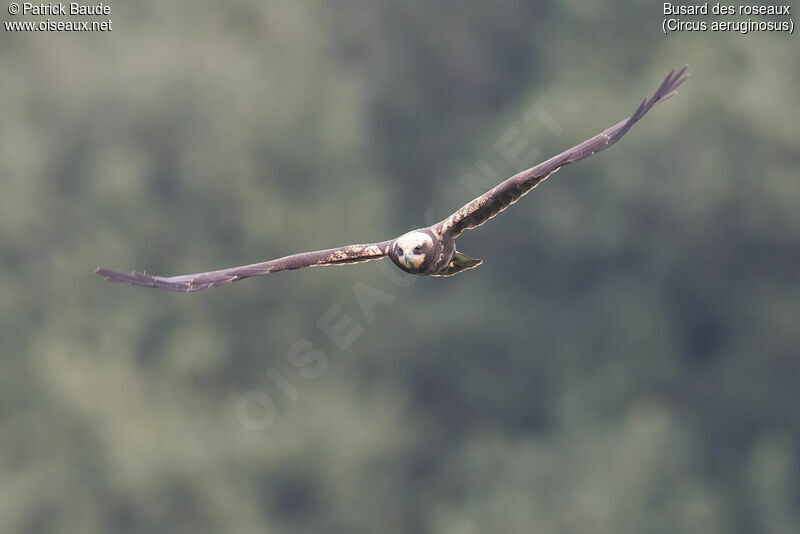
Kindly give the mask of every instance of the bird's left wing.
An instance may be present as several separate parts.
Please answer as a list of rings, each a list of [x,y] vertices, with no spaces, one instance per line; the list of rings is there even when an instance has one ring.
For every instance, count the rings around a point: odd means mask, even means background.
[[[336,265],[364,262],[385,257],[390,241],[368,244],[357,244],[330,249],[301,253],[264,262],[207,272],[169,277],[156,276],[136,271],[125,273],[100,267],[94,273],[103,276],[107,281],[127,283],[141,286],[159,288],[181,292],[192,292],[232,283],[247,278],[285,270],[290,270],[313,266]]]
[[[589,139],[553,157],[538,165],[509,178],[484,194],[463,206],[449,217],[434,225],[433,230],[442,235],[449,235],[453,238],[458,237],[463,231],[480,226],[515,202],[563,166],[590,156],[607,148],[624,136],[634,123],[643,117],[652,107],[676,94],[676,89],[688,78],[687,65],[679,69],[673,69],[652,96],[642,102],[633,115]]]

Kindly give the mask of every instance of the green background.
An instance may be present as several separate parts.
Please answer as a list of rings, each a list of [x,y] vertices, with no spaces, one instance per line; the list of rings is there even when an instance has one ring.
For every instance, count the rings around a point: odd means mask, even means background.
[[[796,36],[778,34],[661,33],[662,3],[616,2],[244,1],[115,2],[110,33],[0,33],[0,531],[11,533],[309,532],[787,533],[800,531],[800,328],[800,179],[800,57]],[[343,244],[383,240],[446,216],[487,186],[595,134],[630,114],[674,66],[690,63],[692,76],[676,98],[656,108],[611,150],[564,169],[503,215],[459,239],[459,248],[485,264],[452,279],[408,278],[384,262],[281,273],[202,293],[178,294],[105,283],[91,272],[97,265],[165,274],[196,272]],[[349,343],[326,335],[325,322],[338,324]],[[42,20],[8,15],[3,4],[2,20]],[[364,292],[379,300],[362,310]],[[521,157],[502,155],[510,145]]]

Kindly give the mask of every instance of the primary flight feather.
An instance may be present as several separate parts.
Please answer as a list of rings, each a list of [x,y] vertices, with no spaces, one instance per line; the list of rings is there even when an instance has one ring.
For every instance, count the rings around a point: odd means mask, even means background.
[[[109,281],[186,292],[196,291],[227,284],[246,278],[281,271],[321,265],[336,265],[369,261],[387,256],[402,270],[417,275],[450,276],[479,265],[482,261],[470,258],[456,250],[455,240],[463,231],[480,226],[518,200],[561,167],[606,149],[626,134],[633,124],[643,117],[652,107],[676,94],[676,90],[688,77],[686,65],[679,69],[673,69],[650,98],[644,100],[630,117],[587,140],[547,160],[508,179],[465,205],[444,220],[425,228],[421,228],[383,242],[350,245],[331,249],[301,253],[259,263],[194,274],[169,277],[156,276],[136,271],[126,273],[100,267],[94,271]]]

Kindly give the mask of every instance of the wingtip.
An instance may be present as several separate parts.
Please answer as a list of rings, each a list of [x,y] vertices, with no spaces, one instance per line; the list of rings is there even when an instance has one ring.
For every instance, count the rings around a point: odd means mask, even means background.
[[[656,91],[651,99],[646,99],[647,103],[652,106],[665,101],[677,94],[677,89],[691,76],[687,71],[690,65],[686,64],[679,68],[675,66],[664,79]]]
[[[673,91],[682,84],[690,77],[691,73],[689,71],[688,73],[689,65],[685,63],[682,67],[673,69],[673,73],[670,77],[670,82],[669,86]]]
[[[93,274],[97,275],[102,276],[107,280],[109,280],[109,278],[115,271],[102,267],[97,267],[93,272]]]
[[[673,77],[673,81],[672,86],[674,90],[676,88],[682,84],[692,75],[688,70],[690,65],[686,64],[679,69],[678,69]]]
[[[99,267],[94,270],[94,274],[101,276],[107,281],[125,281],[126,278],[130,278],[131,275],[103,267]]]
[[[138,271],[132,271],[128,273],[100,267],[98,267],[93,273],[104,277],[107,282],[125,283],[136,286],[156,288],[160,288],[178,292],[190,292],[208,288],[213,286],[208,284],[195,284],[195,279],[185,280],[166,279],[161,277],[154,276]]]
[[[103,277],[106,281],[126,283],[137,285],[150,285],[151,277],[148,275],[135,271],[128,273],[100,267],[98,267],[93,273]]]

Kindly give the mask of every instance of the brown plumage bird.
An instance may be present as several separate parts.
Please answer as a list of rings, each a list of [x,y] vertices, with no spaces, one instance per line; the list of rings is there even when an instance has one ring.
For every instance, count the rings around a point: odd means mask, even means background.
[[[679,69],[673,69],[650,98],[644,100],[630,117],[583,142],[531,168],[516,174],[465,205],[444,220],[430,226],[411,231],[393,239],[375,243],[350,245],[331,249],[301,253],[259,263],[200,273],[168,277],[156,276],[140,272],[125,273],[104,268],[95,269],[95,273],[110,281],[183,292],[196,291],[227,284],[251,277],[281,271],[313,266],[349,264],[379,259],[388,256],[401,270],[417,275],[450,276],[477,266],[482,262],[467,256],[456,250],[455,240],[463,231],[480,226],[518,200],[552,174],[567,164],[578,161],[608,148],[625,135],[635,122],[642,118],[652,107],[676,94],[676,90],[688,77],[686,65]]]

